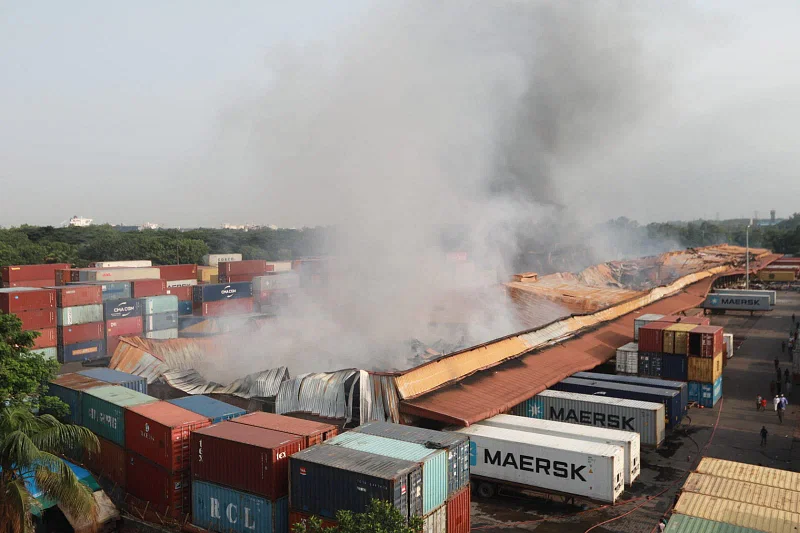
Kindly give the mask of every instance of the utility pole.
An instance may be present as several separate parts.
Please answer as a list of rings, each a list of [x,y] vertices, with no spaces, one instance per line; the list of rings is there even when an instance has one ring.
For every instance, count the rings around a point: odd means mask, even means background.
[[[752,225],[752,218],[746,228],[746,290],[749,290],[749,276],[750,272],[749,265],[750,261],[749,242],[749,230]]]

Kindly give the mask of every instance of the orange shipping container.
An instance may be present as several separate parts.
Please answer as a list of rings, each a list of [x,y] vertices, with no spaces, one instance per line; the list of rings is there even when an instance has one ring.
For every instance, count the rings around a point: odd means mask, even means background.
[[[703,383],[714,383],[718,377],[722,376],[723,364],[723,354],[720,352],[712,358],[704,357],[688,357],[688,380]]]
[[[333,425],[264,412],[254,412],[231,420],[232,422],[281,432],[299,436],[304,438],[304,447],[309,447],[323,442],[338,435],[338,428]]]
[[[123,448],[104,438],[98,437],[99,445],[100,443],[99,452],[91,454],[85,453],[83,458],[84,464],[93,472],[105,476],[118,486],[124,489],[126,485],[125,479],[126,467],[126,453]]]
[[[446,504],[447,528],[447,533],[469,533],[471,525],[470,515],[471,493],[471,486],[468,484],[449,499]]]

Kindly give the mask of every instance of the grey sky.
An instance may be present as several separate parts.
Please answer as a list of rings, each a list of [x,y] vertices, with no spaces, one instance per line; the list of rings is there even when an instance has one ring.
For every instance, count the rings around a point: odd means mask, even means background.
[[[329,90],[312,86],[334,78],[332,102],[350,89],[335,74],[338,69],[356,79],[374,72],[383,75],[361,86],[372,90],[361,98],[366,108],[381,114],[382,83],[401,83],[386,76],[392,70],[362,70],[360,64],[402,59],[402,68],[421,70],[405,63],[433,54],[440,65],[469,65],[474,51],[468,46],[451,46],[441,52],[416,46],[413,38],[392,40],[405,51],[381,48],[381,35],[371,23],[392,24],[391,2],[315,1],[30,2],[12,1],[0,3],[0,225],[57,224],[75,214],[113,223],[157,222],[175,226],[244,222],[306,225],[339,221],[325,205],[329,194],[375,201],[368,191],[337,191],[336,183],[302,179],[310,170],[257,154],[288,148],[279,123],[264,117],[278,108],[298,157],[315,158],[339,150],[335,122],[316,129],[318,117],[348,121],[348,114],[321,113]],[[639,93],[645,104],[630,123],[616,124],[607,137],[599,127],[579,157],[561,158],[552,180],[562,201],[586,222],[621,215],[643,221],[697,217],[766,215],[771,207],[786,216],[795,210],[800,184],[796,132],[800,117],[800,2],[763,2],[673,3],[651,3],[631,14],[645,80]],[[384,103],[407,110],[387,126],[429,129],[400,119],[437,88],[416,82]],[[493,63],[464,81],[482,83],[494,76],[511,85],[517,74],[511,56],[507,63]],[[382,154],[381,168],[399,167],[415,154],[409,146],[397,151],[364,143],[361,149]],[[502,33],[511,19],[482,17],[474,42]],[[433,17],[434,34],[452,35],[456,44],[468,34],[452,30],[461,20]],[[271,89],[284,75],[298,78],[289,94]],[[433,113],[439,106],[421,106],[437,133],[447,127]],[[454,158],[469,162],[475,156],[443,150],[427,159]],[[360,186],[380,189],[391,173],[387,172]],[[325,134],[327,141],[312,143],[313,152],[302,151],[306,139]],[[464,1],[484,11],[496,0]],[[438,204],[447,203],[446,187],[435,187]],[[309,71],[314,68],[334,71],[328,79]],[[405,137],[377,135],[378,143]],[[377,5],[391,12],[376,18]],[[410,23],[409,35],[421,30]]]

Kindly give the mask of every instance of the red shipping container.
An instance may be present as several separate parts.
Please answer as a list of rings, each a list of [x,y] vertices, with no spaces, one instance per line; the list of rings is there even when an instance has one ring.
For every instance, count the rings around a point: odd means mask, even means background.
[[[103,304],[102,293],[102,286],[98,285],[72,285],[67,287],[55,287],[57,306],[61,308],[77,306]]]
[[[56,306],[56,300],[55,291],[51,289],[39,289],[35,290],[24,290],[4,292],[0,292],[0,311],[7,313],[15,313],[19,311],[43,309],[54,309]]]
[[[289,457],[305,448],[302,437],[281,432],[226,421],[192,433],[191,440],[191,471],[195,478],[263,496],[270,500],[275,500],[288,494],[288,475]]]
[[[121,338],[126,335],[120,335],[116,336],[112,335],[106,335],[106,348],[108,356],[112,356],[117,347],[121,343]]]
[[[190,279],[196,279],[197,275],[197,264],[182,264],[180,265],[167,265],[159,266],[160,270],[160,279],[167,281],[174,281]]]
[[[266,260],[242,260],[244,261],[224,262],[220,262],[218,265],[218,272],[220,276],[224,275],[226,276],[248,274],[253,274],[257,275],[274,270],[274,265],[267,265]]]
[[[169,471],[129,450],[126,454],[126,492],[144,502],[149,502],[148,508],[157,512],[184,521],[191,513],[191,475],[188,469],[175,472]]]
[[[176,295],[179,301],[193,301],[193,286],[183,286],[181,287],[168,287],[166,290],[166,294],[171,295]]]
[[[211,302],[205,302],[201,303],[195,302],[193,308],[196,314],[203,316],[217,316],[241,314],[246,314],[254,312],[254,301],[252,297],[249,298],[242,298],[231,300],[223,300]]]
[[[55,285],[60,286],[67,285],[68,282],[72,281],[71,276],[71,269],[56,269],[54,279]]]
[[[701,316],[688,316],[670,315],[653,322],[672,324],[681,323],[699,325],[710,325],[710,318]]]
[[[70,271],[70,282],[79,282],[80,280],[80,272],[83,271],[90,270],[88,269],[73,269],[71,270]]]
[[[131,281],[132,298],[143,298],[145,297],[162,295],[166,294],[166,281],[161,279],[146,279]]]
[[[33,349],[37,349],[44,348],[53,347],[57,346],[57,328],[48,328],[36,330],[32,330],[41,333],[34,341]]]
[[[262,412],[254,412],[231,420],[233,422],[295,435],[304,438],[304,447],[309,447],[323,442],[338,435],[338,428],[334,425],[270,413]]]
[[[98,437],[99,445],[99,453],[84,453],[83,460],[86,467],[91,471],[95,473],[108,478],[119,487],[125,489],[126,459],[126,453],[124,449],[116,444],[101,437]]]
[[[55,281],[55,271],[61,269],[68,269],[72,265],[64,263],[56,264],[18,265],[1,267],[0,273],[2,276],[2,281],[7,283],[30,280],[40,280],[49,279],[51,286]]]
[[[58,342],[59,345],[68,345],[91,341],[104,339],[104,322],[96,322],[92,323],[68,326],[61,326],[57,328]]]
[[[724,347],[723,332],[723,328],[718,326],[698,326],[689,333],[690,337],[696,335],[700,335],[700,348],[699,353],[689,353],[689,355],[703,357],[711,358],[723,351]],[[689,344],[690,350],[694,343],[691,339]]]
[[[27,287],[31,287],[38,288],[49,287],[54,284],[54,280],[48,279],[44,279],[40,280],[29,280],[9,282],[2,282],[2,288]]]
[[[252,282],[254,278],[263,274],[251,274],[225,275],[219,275],[219,282],[222,283],[248,282]]]
[[[471,492],[471,486],[468,484],[452,496],[446,503],[447,533],[469,533],[471,525],[470,514]]]
[[[107,336],[113,336],[136,335],[142,333],[143,329],[143,319],[140,315],[139,316],[131,317],[107,320],[106,323],[105,332]]]
[[[321,522],[321,527],[325,529],[337,527],[338,521],[299,511],[291,510],[289,512],[289,531],[291,532],[295,531],[294,526],[303,522],[313,516],[317,517]]]
[[[15,313],[18,318],[22,321],[22,326],[23,330],[36,330],[56,327],[57,323],[56,313],[56,309],[39,309],[35,310],[26,310]]]
[[[177,471],[190,468],[190,436],[191,432],[211,425],[211,419],[167,402],[160,401],[131,407],[125,409],[125,440],[126,448],[171,471]]]
[[[640,327],[639,332],[639,352],[659,353],[663,351],[663,331],[672,324],[665,322],[651,322]]]

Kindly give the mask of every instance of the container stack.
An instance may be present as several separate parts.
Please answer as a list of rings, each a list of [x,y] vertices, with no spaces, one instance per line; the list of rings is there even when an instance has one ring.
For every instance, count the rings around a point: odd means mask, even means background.
[[[2,288],[29,287],[41,288],[55,285],[56,271],[67,269],[71,266],[65,263],[59,263],[57,264],[17,265],[9,266],[5,266],[0,269],[0,278]]]
[[[29,287],[9,287],[0,289],[0,312],[8,314],[15,314],[22,322],[23,331],[34,331],[39,334],[34,341],[32,350],[40,353],[48,359],[55,359],[57,355],[57,323],[56,294],[54,290]]]
[[[714,407],[722,395],[722,376],[725,346],[723,334],[723,328],[715,326],[698,326],[689,333],[688,358],[688,368],[687,375],[689,391],[689,400],[698,403],[703,407],[710,408]]]
[[[144,332],[144,337],[152,339],[169,339],[178,338],[178,297],[174,295],[150,296],[142,299],[142,308]]]
[[[274,270],[274,265],[268,265],[265,260],[239,260],[241,261],[219,262],[218,266],[219,283],[252,282],[253,278],[258,276],[262,276]]]
[[[113,354],[119,344],[121,338],[125,336],[140,336],[143,332],[143,308],[142,301],[138,299],[128,298],[129,299],[110,300],[103,303],[105,326],[106,342],[106,346],[108,354]]]
[[[166,294],[178,296],[178,315],[192,315],[193,286],[197,285],[198,281],[198,265],[190,264],[179,265],[161,266],[161,277],[166,283]]]
[[[194,287],[193,298],[194,314],[201,316],[215,316],[252,313],[254,309],[254,304],[251,281],[239,282],[199,285]]]
[[[290,271],[280,271],[273,274],[254,277],[252,282],[253,288],[253,296],[256,310],[262,313],[270,313],[275,312],[288,305],[292,294],[300,288],[300,279],[298,274]]]
[[[106,356],[105,329],[102,300],[103,296],[101,287],[96,285],[69,285],[54,288],[57,304],[57,359],[63,364],[74,362],[95,360]]]
[[[216,268],[222,262],[237,262],[242,261],[243,257],[242,254],[236,253],[229,253],[225,254],[209,254],[202,257],[203,265],[209,267]]]
[[[198,284],[211,283],[219,283],[218,266],[198,266],[197,271],[197,280]]]

